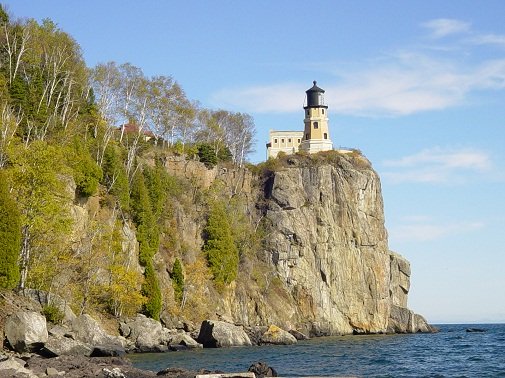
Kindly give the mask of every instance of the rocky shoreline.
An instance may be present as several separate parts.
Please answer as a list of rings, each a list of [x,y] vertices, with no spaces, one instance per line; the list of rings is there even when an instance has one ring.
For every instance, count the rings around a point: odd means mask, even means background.
[[[0,324],[3,328],[4,339],[3,350],[0,354],[0,377],[39,377],[54,376],[77,377],[150,377],[155,376],[188,377],[209,373],[204,371],[196,372],[171,367],[159,372],[145,371],[134,368],[125,356],[129,353],[166,352],[191,349],[259,345],[271,344],[286,345],[295,344],[299,340],[308,339],[308,335],[294,329],[286,330],[274,325],[248,327],[234,323],[231,319],[215,314],[220,320],[204,320],[199,327],[187,321],[168,319],[164,319],[163,323],[140,314],[132,318],[116,321],[104,328],[105,320],[98,321],[87,313],[77,316],[66,306],[60,306],[65,317],[57,324],[50,323],[42,313],[38,302],[26,297],[16,297],[8,298],[1,296],[16,305],[2,311]],[[417,329],[414,332],[432,332],[436,330],[428,326]],[[272,374],[267,368],[257,369],[267,374]]]

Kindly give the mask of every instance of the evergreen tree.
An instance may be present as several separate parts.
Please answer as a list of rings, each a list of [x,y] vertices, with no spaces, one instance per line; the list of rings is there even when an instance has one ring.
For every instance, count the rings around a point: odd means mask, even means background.
[[[21,225],[20,214],[15,202],[10,196],[8,190],[7,181],[5,175],[0,170],[0,257],[0,287],[5,288],[14,288],[18,283],[20,276],[18,261],[19,254],[21,247]]]
[[[174,290],[175,297],[178,302],[181,302],[183,298],[184,286],[184,278],[183,274],[182,267],[180,260],[176,258],[176,259],[173,266],[171,275],[172,283]]]
[[[219,284],[228,284],[236,278],[238,270],[239,257],[238,250],[234,242],[230,225],[226,212],[225,206],[221,202],[216,202],[211,205],[209,217],[204,231],[206,240],[203,249],[206,255],[210,269],[213,274],[215,282]]]

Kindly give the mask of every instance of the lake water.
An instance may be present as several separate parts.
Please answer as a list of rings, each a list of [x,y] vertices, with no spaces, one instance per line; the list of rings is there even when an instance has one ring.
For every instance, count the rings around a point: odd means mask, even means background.
[[[129,356],[136,367],[156,371],[169,367],[178,367],[195,370],[202,369],[236,372],[246,371],[253,362],[261,361],[276,369],[279,375],[285,377],[320,376],[395,377],[505,377],[505,324],[459,325],[436,325],[441,332],[434,334],[344,336],[316,338],[290,346],[264,346],[212,349],[172,352],[161,354],[142,354]],[[466,328],[482,328],[485,332],[466,332]]]

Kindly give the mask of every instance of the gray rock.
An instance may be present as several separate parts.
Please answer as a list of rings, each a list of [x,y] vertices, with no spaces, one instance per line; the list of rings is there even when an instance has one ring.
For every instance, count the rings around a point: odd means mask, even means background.
[[[94,320],[89,314],[83,314],[72,321],[72,329],[75,334],[76,339],[83,342],[94,346],[97,345],[123,346],[125,342],[122,338],[109,335],[103,330],[96,320]]]
[[[8,359],[0,362],[0,377],[16,377],[35,378],[39,378],[32,371],[24,367],[24,365],[12,358]]]
[[[77,317],[65,300],[58,296],[53,294],[49,294],[45,291],[33,289],[25,289],[23,293],[26,296],[38,302],[43,306],[50,304],[54,306],[59,309],[63,315],[63,323],[70,323]]]
[[[147,317],[139,313],[134,319],[126,322],[121,326],[122,334],[128,333],[128,340],[134,344],[136,348],[142,351],[158,351],[161,345],[167,345],[170,339],[170,331],[162,327],[161,323],[153,319]]]
[[[249,372],[253,372],[255,374],[256,378],[271,377],[277,377],[277,373],[276,370],[271,367],[269,367],[266,363],[260,362],[256,362],[250,366],[248,370]]]
[[[209,320],[206,320],[202,322],[199,335],[197,341],[205,347],[218,347],[241,346],[247,346],[252,345],[250,340],[243,328],[226,322]]]
[[[190,349],[197,348],[201,348],[204,346],[195,340],[189,335],[185,333],[177,333],[173,335],[172,336],[170,342],[170,346],[177,345],[181,345],[186,347]]]
[[[90,355],[90,357],[121,357],[125,355],[126,353],[125,349],[123,347],[115,345],[111,346],[109,345],[105,345],[107,346],[95,346],[92,351]]]
[[[296,338],[296,340],[308,340],[309,338],[308,336],[301,332],[297,330],[289,330],[288,332]]]
[[[36,312],[20,311],[11,316],[6,320],[5,327],[5,334],[10,344],[16,352],[37,351],[48,341],[48,334],[46,320],[44,316]]]
[[[47,367],[49,368],[46,368],[46,375],[49,376],[57,376],[61,373],[56,369],[51,367]]]
[[[39,353],[44,356],[49,357],[55,357],[64,355],[79,356],[90,356],[93,349],[90,345],[77,340],[62,336],[50,336],[47,342],[44,346]]]
[[[262,336],[259,343],[266,344],[287,345],[296,344],[298,340],[292,335],[288,332],[272,324],[268,329]]]

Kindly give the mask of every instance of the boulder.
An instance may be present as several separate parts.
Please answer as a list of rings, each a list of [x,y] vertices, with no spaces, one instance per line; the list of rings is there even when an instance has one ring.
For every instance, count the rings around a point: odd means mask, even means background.
[[[255,374],[256,378],[271,377],[276,377],[278,376],[276,370],[268,366],[266,363],[262,362],[256,362],[250,366],[248,370],[249,372],[253,372]]]
[[[61,336],[50,336],[47,343],[45,343],[44,347],[38,353],[46,357],[55,357],[64,355],[77,356],[90,356],[92,352],[93,348],[89,345],[80,341],[67,337]]]
[[[428,333],[437,332],[437,329],[428,324],[426,320],[420,315],[416,314],[412,311],[407,308],[393,305],[391,305],[390,315],[387,330],[388,333],[415,333],[419,332]]]
[[[33,372],[27,369],[19,362],[13,358],[8,359],[0,362],[0,377],[18,377],[35,378],[39,378]]]
[[[261,344],[270,344],[285,345],[289,345],[297,343],[297,339],[292,335],[288,332],[274,325],[270,325],[268,329],[262,336],[260,340]]]
[[[109,346],[95,346],[92,351],[90,356],[93,357],[121,357],[125,355],[126,353],[125,349],[121,346],[113,345],[112,346],[108,345]]]
[[[172,346],[177,345],[184,346],[190,349],[197,348],[201,348],[204,346],[195,340],[189,335],[185,333],[177,333],[171,336],[170,344],[171,348]]]
[[[39,313],[27,311],[21,311],[11,316],[6,320],[5,327],[5,334],[10,344],[16,352],[36,351],[40,349],[48,339],[47,325],[45,317]]]
[[[295,340],[308,340],[309,338],[308,336],[301,332],[297,330],[293,330],[294,329],[287,331],[297,339]]]
[[[132,320],[120,324],[120,330],[123,335],[141,351],[146,352],[151,351],[156,352],[161,350],[161,346],[169,344],[171,332],[165,328],[162,327],[161,323],[153,319],[147,317],[141,314],[137,314],[137,316]]]
[[[76,339],[85,343],[95,346],[99,345],[104,346],[122,346],[126,343],[122,338],[109,335],[103,330],[96,320],[94,320],[89,314],[83,314],[72,321],[72,329],[75,334]]]
[[[242,346],[248,346],[252,345],[250,340],[243,328],[232,324],[221,321],[208,320],[204,320],[201,325],[199,335],[197,341],[205,347],[219,347]]]
[[[41,306],[45,306],[50,305],[55,306],[63,315],[62,323],[71,323],[76,317],[76,316],[69,306],[66,301],[57,295],[51,294],[41,290],[31,289],[24,289],[24,295],[38,302]]]

